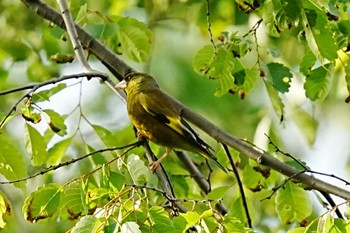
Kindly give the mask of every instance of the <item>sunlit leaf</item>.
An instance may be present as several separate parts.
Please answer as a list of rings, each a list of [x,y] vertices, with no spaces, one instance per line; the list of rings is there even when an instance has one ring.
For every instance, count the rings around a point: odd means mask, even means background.
[[[12,213],[11,206],[9,201],[5,195],[3,194],[5,193],[0,192],[0,228],[4,228],[6,225],[5,219],[3,218],[9,217]]]
[[[268,82],[264,82],[265,84],[266,89],[268,94],[273,108],[276,114],[279,116],[281,122],[284,118],[284,105],[281,99],[278,94],[278,93]]]
[[[50,119],[47,119],[49,126],[53,132],[54,131],[57,135],[63,136],[67,134],[67,128],[64,122],[64,118],[52,109],[46,109],[42,111],[47,114],[49,118]]]
[[[148,175],[149,173],[149,169],[140,158],[139,156],[132,154],[128,157],[127,163],[130,173],[132,179],[135,184],[144,184],[147,180]]]
[[[58,84],[58,85],[47,90],[42,90],[44,91],[37,92],[32,95],[32,101],[35,103],[43,101],[48,101],[50,97],[62,90],[67,86],[65,85],[67,84],[63,83]]]
[[[61,161],[67,150],[72,140],[72,138],[68,138],[66,139],[61,141],[52,146],[48,151],[48,155],[47,162],[46,161],[47,166],[56,165],[61,162]]]
[[[68,215],[69,219],[76,219],[80,216],[85,214],[88,212],[88,208],[86,200],[86,193],[84,189],[83,188],[81,180],[75,180],[77,181],[71,183],[63,188],[65,189],[64,190],[62,194],[62,204],[63,202],[62,210],[64,215]]]
[[[270,63],[267,65],[267,69],[268,77],[271,79],[273,87],[278,91],[282,93],[288,92],[290,85],[291,80],[293,76],[289,68],[279,63]]]
[[[321,66],[311,71],[309,75],[307,77],[304,86],[306,92],[306,96],[310,99],[314,101],[319,100],[321,101],[325,99],[329,92],[331,84],[331,79],[329,75],[328,70],[325,66]]]
[[[47,157],[46,146],[47,146],[43,136],[33,127],[29,124],[27,122],[26,127],[26,146],[27,150],[31,155],[32,166],[40,166],[46,162]]]
[[[337,51],[338,49],[334,38],[333,37],[333,33],[330,29],[326,16],[321,11],[312,9],[305,9],[305,13],[307,22],[305,29],[307,40],[309,43],[309,47],[318,59],[319,54],[331,61],[335,60],[337,57]]]
[[[11,141],[9,136],[6,136],[6,134],[2,132],[0,136],[0,173],[7,179],[11,181],[13,180],[17,180],[23,178],[27,176],[27,171],[26,164],[23,157],[23,153],[19,150],[18,146],[16,145]],[[25,183],[14,183],[15,186],[20,188],[25,189]]]
[[[72,228],[71,232],[74,233],[83,233],[87,232],[92,233],[103,233],[103,227],[104,225],[102,221],[97,218],[93,215],[87,215],[89,216],[85,216],[80,219],[79,220],[76,225]]]
[[[40,187],[35,191],[28,196],[23,207],[23,211],[25,219],[30,222],[34,222],[47,220],[56,216],[57,216],[60,206],[61,190],[60,192],[61,186],[57,184],[52,184]]]
[[[114,20],[118,26],[118,30],[116,31],[117,35],[117,39],[119,42],[123,52],[127,54],[130,58],[138,62],[145,61],[150,56],[152,37],[152,33],[150,29],[143,23],[135,19],[127,17],[111,16],[109,17]]]
[[[284,186],[277,191],[275,199],[275,204],[276,204],[275,208],[278,215],[282,223],[286,224],[290,224],[296,221],[301,222],[311,215],[312,211],[312,207],[310,199],[307,192],[298,185],[291,182],[287,182]]]

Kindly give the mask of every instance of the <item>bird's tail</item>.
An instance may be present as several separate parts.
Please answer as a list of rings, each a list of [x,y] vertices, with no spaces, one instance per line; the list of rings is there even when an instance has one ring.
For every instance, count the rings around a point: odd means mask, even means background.
[[[200,154],[208,160],[210,160],[214,161],[214,162],[220,169],[226,173],[227,173],[227,171],[224,167],[224,166],[220,164],[215,156],[207,149],[203,147],[201,147],[202,151],[201,149]]]

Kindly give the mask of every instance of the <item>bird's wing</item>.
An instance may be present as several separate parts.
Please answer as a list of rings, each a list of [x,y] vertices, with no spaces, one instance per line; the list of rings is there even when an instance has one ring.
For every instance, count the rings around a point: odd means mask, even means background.
[[[190,126],[185,120],[181,118],[179,110],[175,106],[172,101],[168,96],[158,89],[151,91],[153,92],[149,94],[144,92],[140,98],[140,102],[144,109],[150,114],[156,118],[161,122],[165,124],[187,139],[193,142],[205,147],[206,149],[211,148],[208,144],[204,142]]]

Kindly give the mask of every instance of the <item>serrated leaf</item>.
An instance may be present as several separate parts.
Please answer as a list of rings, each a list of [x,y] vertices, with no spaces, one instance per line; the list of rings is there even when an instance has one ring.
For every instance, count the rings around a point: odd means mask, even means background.
[[[184,232],[180,229],[175,229],[173,223],[169,217],[167,212],[161,207],[157,206],[154,206],[150,208],[149,213],[151,219],[153,220],[154,224],[152,227],[152,229],[156,232]]]
[[[98,219],[93,215],[89,215],[81,218],[74,227],[73,227],[71,232],[74,233],[87,233],[85,232],[94,233],[103,233],[104,227],[105,224]]]
[[[230,188],[232,186],[222,186],[218,187],[212,190],[207,196],[207,198],[213,200],[217,200],[221,198],[223,198],[223,197]]]
[[[31,162],[33,166],[39,166],[43,165],[46,161],[47,157],[46,146],[47,146],[43,136],[34,128],[29,124],[27,122],[26,127],[26,141],[25,143],[27,151],[31,154]]]
[[[115,16],[117,17],[109,17],[115,20],[118,26],[117,35],[118,40],[123,51],[132,59],[138,62],[146,61],[149,56],[151,49],[152,33],[148,27],[143,23],[132,18],[126,17],[121,17]]]
[[[69,216],[69,219],[77,219],[79,216],[84,215],[88,212],[88,207],[86,201],[86,193],[82,186],[81,180],[77,180],[64,187],[64,190],[62,196],[62,202],[63,204],[61,212]]]
[[[56,165],[62,161],[63,156],[64,156],[66,151],[72,140],[72,138],[68,138],[66,139],[61,141],[57,143],[48,150],[48,154],[46,166]]]
[[[40,220],[47,220],[57,215],[60,208],[61,186],[57,184],[51,184],[45,186],[39,187],[37,191],[35,191],[26,198],[25,203],[23,207],[23,211],[25,219],[30,222],[36,222]]]
[[[196,72],[202,75],[204,74],[205,75],[208,73],[210,66],[213,61],[215,57],[215,53],[214,49],[212,45],[206,45],[197,52],[193,60],[192,66]]]
[[[234,84],[234,79],[233,72],[236,59],[232,55],[231,51],[226,51],[224,47],[219,47],[216,52],[216,55],[212,45],[207,45],[200,50],[196,55],[193,62],[193,66],[196,72],[203,74],[208,78],[213,79],[218,79],[220,82],[220,86],[215,93],[216,96],[220,96],[226,93],[231,89],[236,91],[237,89]]]
[[[319,54],[323,57],[331,61],[335,60],[338,57],[337,52],[338,49],[334,38],[333,37],[333,33],[330,29],[327,19],[325,15],[322,11],[310,9],[305,9],[305,17],[306,15],[305,21],[308,23],[304,27],[306,37],[309,44],[309,47],[318,59],[320,59]]]
[[[269,83],[265,81],[265,86],[271,102],[273,108],[276,114],[279,116],[281,122],[282,120],[283,122],[284,114],[284,105],[281,99],[278,94],[278,93]]]
[[[43,101],[48,101],[50,97],[64,89],[67,86],[65,85],[67,84],[63,83],[58,84],[58,85],[47,90],[42,90],[44,91],[37,92],[32,95],[32,101],[35,103]]]
[[[0,136],[0,172],[8,181],[17,180],[23,178],[27,176],[27,171],[26,164],[23,157],[23,153],[18,149],[18,145],[13,144],[9,139],[9,137],[3,131]],[[18,183],[14,183],[14,186],[20,188],[25,189],[25,183],[22,182]]]
[[[62,136],[63,136],[67,134],[67,128],[64,122],[64,118],[52,109],[44,109],[43,112],[47,114],[49,117],[48,122],[49,126],[53,132],[54,131],[57,135]]]
[[[321,101],[325,99],[329,92],[331,84],[331,82],[327,68],[325,66],[321,66],[311,71],[309,75],[306,77],[306,81],[304,85],[304,88],[306,92],[306,96],[310,99],[314,101],[319,100]]]
[[[284,187],[279,189],[276,194],[275,201],[276,207],[275,205],[276,211],[282,223],[286,224],[290,224],[296,221],[301,222],[311,215],[312,211],[312,207],[311,204],[310,199],[307,192],[298,185],[291,182],[287,182]]]
[[[290,69],[279,63],[270,63],[267,65],[267,69],[268,77],[272,80],[272,84],[274,88],[278,91],[282,93],[288,92],[290,85],[291,79],[293,76],[291,72],[290,73]]]
[[[147,178],[149,173],[149,169],[148,168],[140,158],[138,155],[132,154],[128,157],[127,161],[127,165],[129,169],[131,178],[135,184],[139,184],[141,185],[147,182]]]

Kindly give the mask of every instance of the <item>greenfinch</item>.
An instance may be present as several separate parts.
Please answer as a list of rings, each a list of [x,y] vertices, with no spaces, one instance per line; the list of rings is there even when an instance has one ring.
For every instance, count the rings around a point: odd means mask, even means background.
[[[174,100],[162,91],[154,79],[148,74],[134,72],[126,75],[123,81],[116,85],[116,88],[121,88],[125,90],[127,97],[127,109],[130,120],[137,130],[138,137],[144,137],[161,146],[165,146],[167,149],[164,155],[155,162],[149,164],[153,173],[157,168],[162,160],[169,154],[172,149],[184,150],[196,153],[207,159],[212,159],[217,166],[225,172],[226,170],[217,160],[215,156],[210,152],[211,147],[201,139],[198,135],[181,116],[181,109],[175,104]]]

